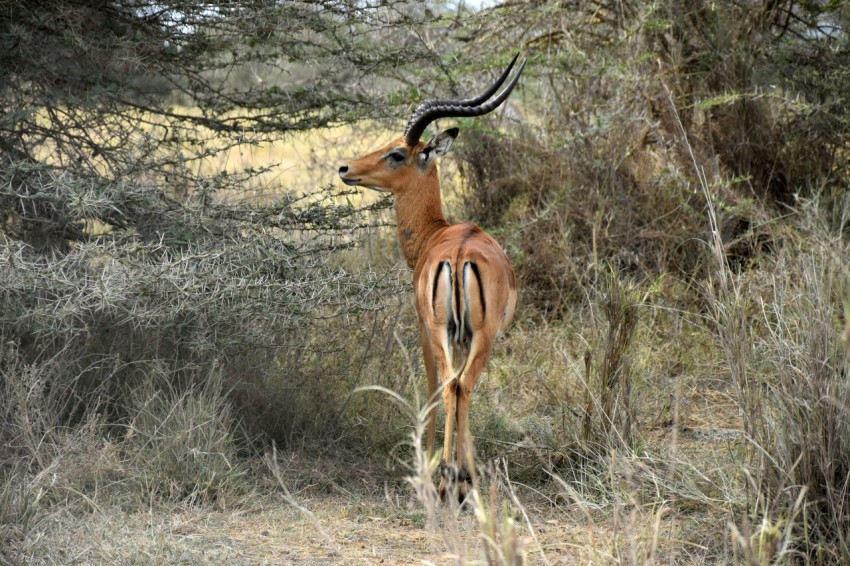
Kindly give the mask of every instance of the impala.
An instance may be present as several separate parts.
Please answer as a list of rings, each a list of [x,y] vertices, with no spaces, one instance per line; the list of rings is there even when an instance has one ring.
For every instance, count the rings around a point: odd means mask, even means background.
[[[431,99],[422,103],[410,118],[403,136],[378,150],[338,168],[343,183],[391,192],[394,196],[399,242],[408,266],[413,269],[413,286],[430,401],[436,396],[438,371],[442,381],[442,394],[446,417],[439,493],[445,499],[447,487],[458,484],[460,499],[464,498],[471,480],[473,450],[468,421],[472,392],[490,357],[495,338],[512,320],[516,303],[516,282],[512,266],[499,244],[471,221],[450,225],[443,215],[436,159],[447,153],[458,133],[458,128],[447,129],[426,143],[419,139],[430,123],[439,118],[480,116],[494,110],[509,96],[525,66],[525,60],[513,78],[496,98],[491,98],[506,80],[517,59],[518,54],[493,85],[483,94],[468,100]],[[434,450],[435,432],[435,413],[430,411],[427,432],[427,453],[430,460]],[[457,459],[460,469],[454,464],[452,446],[455,422],[457,426]]]

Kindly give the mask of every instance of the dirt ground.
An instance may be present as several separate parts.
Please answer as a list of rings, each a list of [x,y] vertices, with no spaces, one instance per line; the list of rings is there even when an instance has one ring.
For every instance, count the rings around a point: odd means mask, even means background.
[[[236,564],[240,565],[397,564],[452,564],[460,561],[477,563],[483,558],[479,526],[473,512],[441,509],[439,529],[429,524],[419,506],[412,500],[402,503],[384,498],[325,496],[298,500],[299,509],[284,502],[231,511],[218,511],[183,509],[170,514],[136,512],[126,513],[117,508],[100,509],[83,516],[53,516],[37,528],[27,544],[29,556],[20,556],[21,563],[84,564]],[[540,550],[545,548],[546,560],[554,564],[571,564],[579,560],[592,532],[529,512],[535,539],[526,528],[519,528],[520,543],[530,563],[543,563]]]

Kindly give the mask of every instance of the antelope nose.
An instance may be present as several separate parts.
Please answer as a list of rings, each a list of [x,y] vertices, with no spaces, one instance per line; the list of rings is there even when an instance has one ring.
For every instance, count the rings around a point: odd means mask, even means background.
[[[346,165],[344,165],[339,168],[339,173],[340,177],[344,176],[348,171],[349,167]]]

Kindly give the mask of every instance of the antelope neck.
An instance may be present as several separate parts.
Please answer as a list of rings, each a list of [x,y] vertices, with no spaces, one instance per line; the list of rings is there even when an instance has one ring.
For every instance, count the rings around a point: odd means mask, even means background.
[[[402,251],[405,257],[408,267],[414,268],[419,257],[427,248],[427,244],[434,234],[448,226],[447,222],[442,212],[439,183],[436,173],[432,173],[424,176],[421,182],[408,188],[396,196],[395,203],[398,236]]]

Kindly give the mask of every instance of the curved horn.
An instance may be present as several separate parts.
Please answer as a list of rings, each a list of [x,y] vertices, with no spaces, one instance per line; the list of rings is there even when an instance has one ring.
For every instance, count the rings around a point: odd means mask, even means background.
[[[429,99],[421,103],[414,112],[408,123],[408,129],[412,123],[416,121],[419,116],[427,110],[434,106],[452,104],[462,106],[473,106],[481,104],[491,97],[504,82],[514,65],[520,53],[517,53],[496,81],[483,93],[476,97],[464,100],[442,99]]]
[[[491,112],[506,100],[517,83],[526,63],[527,59],[523,61],[513,78],[499,95],[490,101],[486,102],[498,89],[504,83],[519,55],[517,54],[495,83],[479,96],[466,100],[432,99],[427,100],[418,107],[409,121],[404,134],[405,142],[410,146],[416,145],[425,129],[430,123],[439,118],[452,117],[469,117],[482,115]]]

